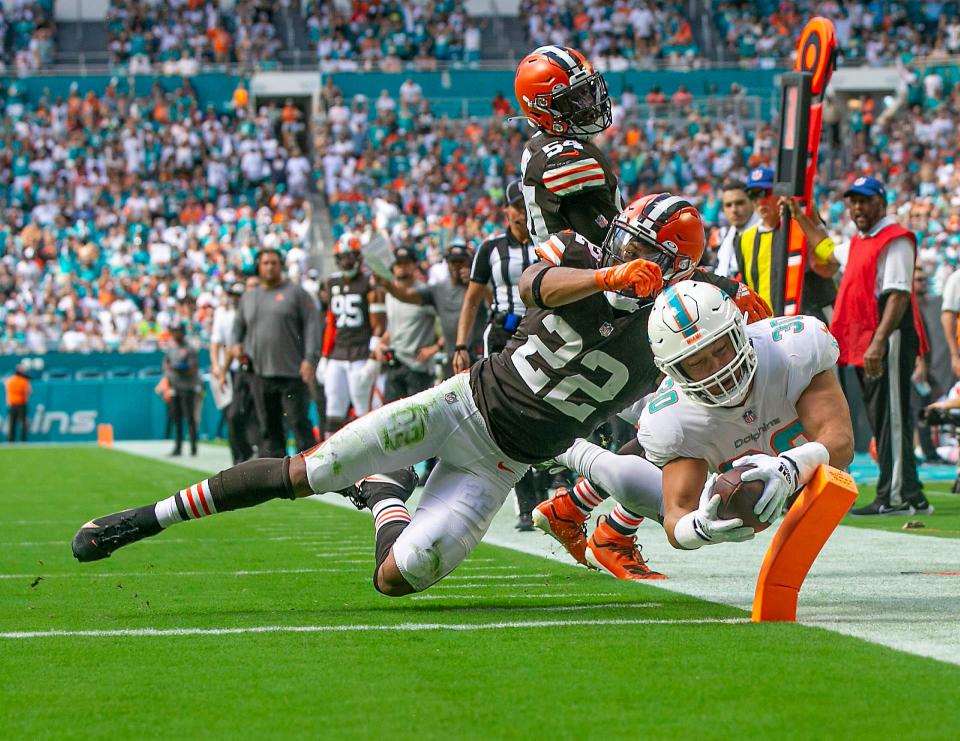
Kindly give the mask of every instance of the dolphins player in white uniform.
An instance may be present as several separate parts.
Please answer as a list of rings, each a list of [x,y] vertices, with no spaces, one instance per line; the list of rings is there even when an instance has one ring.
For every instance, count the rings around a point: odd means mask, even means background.
[[[710,284],[683,280],[659,294],[647,327],[656,363],[667,377],[644,406],[638,427],[638,439],[646,457],[615,454],[581,439],[556,459],[584,476],[594,503],[608,493],[618,502],[610,516],[599,523],[587,546],[586,560],[619,578],[632,579],[628,547],[605,547],[614,534],[632,540],[643,515],[660,519],[673,547],[689,550],[721,542],[736,542],[753,538],[754,531],[739,519],[718,520],[719,497],[711,492],[717,474],[737,465],[751,464],[756,467],[742,476],[743,480],[762,480],[766,487],[754,510],[761,520],[771,523],[781,514],[785,501],[806,484],[821,463],[843,468],[853,459],[853,431],[847,404],[833,371],[838,355],[838,345],[821,320],[807,316],[780,317],[747,324],[732,300]],[[573,502],[585,521],[590,512],[571,491]]]

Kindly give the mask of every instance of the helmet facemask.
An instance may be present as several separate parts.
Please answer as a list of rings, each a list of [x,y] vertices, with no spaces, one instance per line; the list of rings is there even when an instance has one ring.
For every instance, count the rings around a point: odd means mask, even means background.
[[[656,365],[680,387],[691,401],[706,407],[732,407],[743,403],[750,389],[757,367],[757,355],[746,334],[744,315],[737,312],[730,320],[707,336],[692,344],[671,358],[655,358]],[[710,347],[723,338],[729,338],[733,348],[733,359],[715,373],[701,380],[692,380],[682,366],[682,362],[704,349]]]
[[[687,278],[696,266],[690,257],[681,253],[677,245],[672,241],[658,242],[655,234],[649,227],[625,223],[617,219],[608,232],[602,248],[601,265],[607,267],[640,259],[655,263],[661,270],[664,285]]]
[[[351,250],[340,253],[336,257],[336,261],[341,273],[346,277],[351,279],[357,276],[360,270],[360,255],[356,252]]]
[[[555,119],[567,125],[566,132],[556,131],[552,133],[563,133],[576,137],[591,137],[600,133],[612,124],[612,109],[605,80],[600,73],[595,72],[575,82],[571,82],[570,86],[550,96],[549,105],[541,107],[548,108],[553,114]]]

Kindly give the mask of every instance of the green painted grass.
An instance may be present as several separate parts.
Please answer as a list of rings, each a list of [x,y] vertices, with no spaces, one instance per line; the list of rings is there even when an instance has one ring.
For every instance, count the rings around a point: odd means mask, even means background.
[[[960,538],[960,496],[949,493],[952,483],[931,483],[924,486],[925,493],[935,510],[932,515],[868,517],[847,517],[842,521],[843,525],[889,531],[903,532],[911,535],[935,537]],[[875,496],[875,486],[862,486],[856,507],[871,503]],[[924,528],[903,529],[906,522],[921,522]]]
[[[4,505],[1,573],[23,575],[0,579],[0,631],[313,625],[487,624],[549,620],[562,624],[551,628],[514,627],[481,631],[380,631],[141,637],[69,637],[0,641],[0,726],[4,737],[457,739],[462,738],[808,738],[853,737],[943,738],[957,735],[956,691],[960,669],[814,628],[795,625],[711,624],[576,625],[571,620],[712,620],[748,617],[739,610],[490,546],[482,546],[454,576],[426,593],[437,600],[389,599],[372,590],[372,523],[355,512],[311,502],[281,502],[180,526],[95,564],[76,564],[68,544],[78,525],[93,516],[158,499],[200,477],[182,468],[103,449],[2,450],[0,466]],[[234,575],[236,571],[299,569],[330,569],[313,573]],[[522,575],[512,584],[478,575]],[[329,558],[337,546],[349,551]]]

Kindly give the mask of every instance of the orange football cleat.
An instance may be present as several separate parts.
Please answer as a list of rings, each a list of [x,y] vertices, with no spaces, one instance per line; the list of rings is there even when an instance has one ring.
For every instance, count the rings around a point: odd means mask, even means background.
[[[667,579],[666,575],[653,571],[646,565],[636,541],[636,536],[624,536],[608,525],[604,516],[599,522],[587,545],[586,558],[589,564],[622,580],[658,580]]]
[[[533,511],[532,515],[535,526],[561,543],[575,560],[584,565],[589,566],[585,554],[587,544],[585,524],[587,517],[573,502],[568,489],[561,487],[553,498],[540,503]]]

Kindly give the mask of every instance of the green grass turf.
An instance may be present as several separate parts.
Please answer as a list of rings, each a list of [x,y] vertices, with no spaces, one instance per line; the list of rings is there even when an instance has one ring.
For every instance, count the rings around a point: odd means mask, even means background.
[[[0,638],[0,727],[5,738],[67,737],[456,739],[463,738],[704,738],[951,737],[958,724],[955,698],[960,669],[822,630],[790,624],[575,625],[568,620],[745,618],[739,610],[486,545],[448,580],[426,593],[441,600],[388,599],[372,590],[372,527],[369,519],[351,511],[311,502],[273,502],[254,510],[183,525],[95,564],[76,564],[68,544],[78,525],[93,516],[159,498],[200,478],[182,468],[94,448],[1,451],[0,466],[4,506],[1,572],[24,576],[0,579],[0,631],[300,625],[476,624],[548,620],[568,623],[554,628],[515,627],[480,631],[281,633],[214,636]],[[329,572],[238,576],[232,571],[328,567]],[[525,574],[522,587],[475,577],[487,574]],[[329,558],[337,543],[349,543],[351,553]],[[470,578],[482,587],[458,589]]]
[[[925,495],[934,507],[934,513],[930,515],[906,515],[875,517],[845,517],[841,524],[857,527],[900,532],[912,535],[937,537],[956,538],[960,537],[960,496],[949,493],[952,483],[938,483],[924,484]],[[875,486],[863,486],[858,488],[860,494],[856,506],[866,505],[873,501],[875,494]],[[923,524],[922,528],[903,529],[906,522],[919,522]]]

